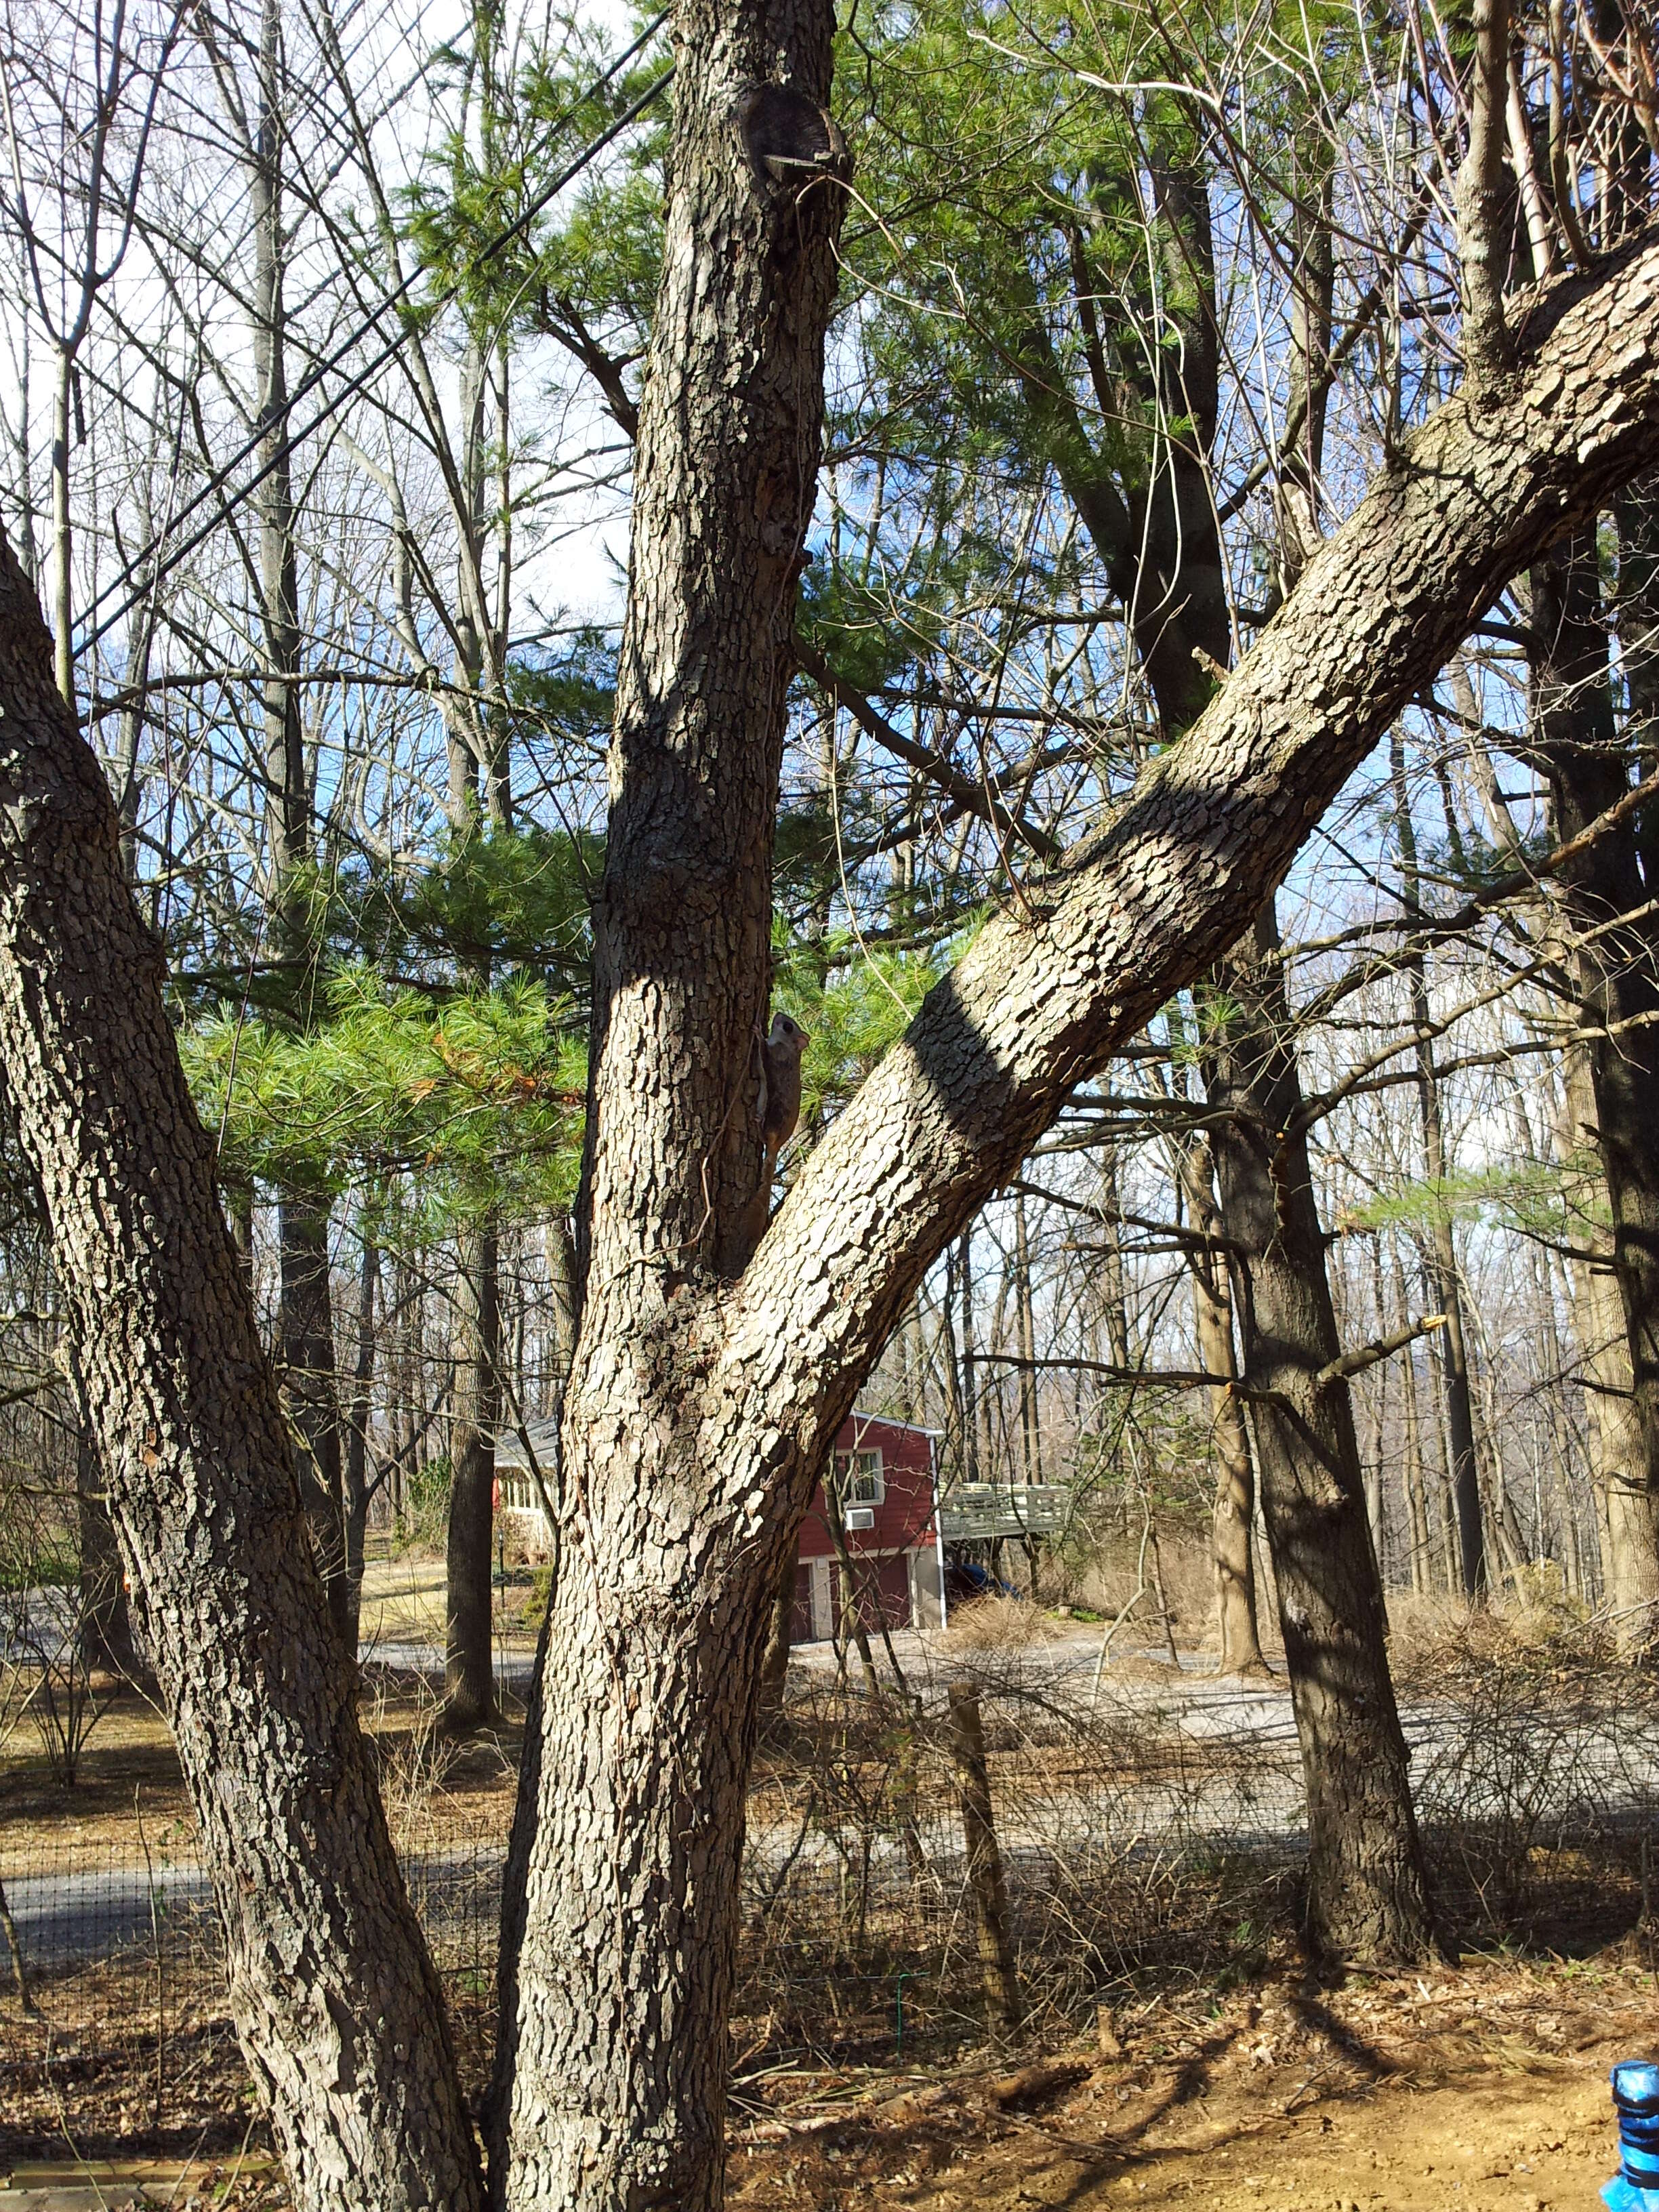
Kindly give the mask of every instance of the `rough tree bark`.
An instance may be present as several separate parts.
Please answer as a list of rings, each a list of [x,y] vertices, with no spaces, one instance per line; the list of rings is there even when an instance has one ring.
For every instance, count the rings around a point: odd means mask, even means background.
[[[562,1417],[557,1559],[545,1673],[527,1738],[508,1883],[524,1899],[504,1929],[501,2051],[492,2100],[492,2185],[497,2202],[516,2206],[716,2205],[721,2195],[726,2034],[744,1800],[769,1608],[805,1497],[768,1526],[722,1494],[731,1440],[708,1391],[763,1160],[758,1047],[768,1026],[772,849],[801,550],[814,497],[821,431],[823,337],[835,292],[844,155],[827,116],[834,15],[823,0],[688,1],[677,17],[673,181],[638,437],[629,589],[611,751],[611,816],[594,923],[594,1024],[579,1242],[583,1317]]]
[[[1218,1117],[1213,1140],[1224,1218],[1239,1264],[1245,1385],[1252,1403],[1262,1498],[1307,1791],[1310,1847],[1308,1924],[1316,1947],[1328,1954],[1384,1961],[1420,1959],[1432,1938],[1426,1881],[1386,1650],[1386,1622],[1346,1380],[1328,1373],[1341,1353],[1309,1159],[1271,903],[1224,973],[1231,1014],[1216,1032],[1206,1087]]]
[[[1515,573],[1659,455],[1659,244],[1640,246],[1537,305],[1502,408],[1445,407],[1402,447],[1179,748],[1159,760],[1105,830],[975,940],[808,1161],[737,1285],[720,1264],[759,1156],[750,1051],[766,997],[764,914],[791,574],[811,485],[834,203],[798,170],[775,185],[754,148],[769,79],[823,97],[832,23],[822,0],[778,18],[706,0],[681,15],[675,185],[642,441],[599,965],[602,1018],[586,1206],[586,1302],[567,1415],[550,1642],[557,1655],[531,1717],[505,1937],[504,2039],[492,2121],[501,2202],[616,2207],[718,2202],[722,2056],[744,1787],[765,1604],[835,1430],[927,1267],[1089,1075],[1245,930],[1328,799]],[[109,794],[51,687],[48,644],[14,562],[0,576],[0,1042],[25,1151],[41,1177],[145,1627],[155,1637],[231,1933],[240,2017],[306,2205],[470,2204],[467,2140],[435,1988],[392,1870],[350,1705],[349,1668],[331,1647],[271,1394],[157,994],[155,957],[131,915]]]
[[[343,1459],[342,1514],[350,1624],[349,1648],[356,1652],[358,1638],[368,1516],[372,1493],[369,1475],[369,1430],[378,1337],[377,1307],[379,1297],[380,1252],[366,1224],[359,1269],[356,1329],[356,1343],[349,1400],[343,1411],[345,1445]]]
[[[1216,1589],[1218,1646],[1217,1673],[1225,1677],[1267,1673],[1260,1643],[1253,1548],[1256,1483],[1241,1395],[1235,1383],[1211,1389],[1211,1443],[1218,1470],[1212,1519],[1212,1560]],[[1220,1376],[1237,1376],[1237,1363],[1231,1289],[1221,1218],[1215,1200],[1212,1140],[1200,1132],[1182,1144],[1179,1167],[1192,1226],[1206,1242],[1187,1251],[1194,1303],[1195,1346],[1200,1370]]]
[[[356,1626],[343,1516],[343,1481],[331,1292],[330,1203],[326,1194],[289,1187],[280,1192],[278,1226],[279,1264],[278,1356],[284,1402],[301,1448],[301,1473],[314,1548],[342,1646],[356,1657]]]
[[[1586,1044],[1571,1045],[1565,1055],[1557,1152],[1572,1223],[1571,1242],[1577,1254],[1571,1264],[1578,1351],[1585,1381],[1591,1469],[1596,1499],[1606,1596],[1629,1644],[1632,1629],[1638,1637],[1656,1591],[1650,1548],[1653,1528],[1644,1507],[1647,1491],[1644,1432],[1634,1395],[1623,1302],[1613,1261],[1611,1237],[1601,1219],[1607,1197],[1597,1139],[1595,1102]]]
[[[214,1184],[214,1146],[197,1119],[161,995],[162,954],[139,917],[122,872],[118,823],[105,780],[52,686],[50,641],[21,570],[0,543],[0,1058],[22,1149],[39,1182],[139,1633],[160,1680],[225,1928],[233,2009],[299,2203],[345,2212],[464,2212],[480,2203],[480,2179],[437,1982],[399,1876],[356,1709],[356,1671],[332,1627],[313,1556],[288,1430]]]
[[[131,1680],[143,1670],[134,1644],[119,1553],[110,1520],[95,1449],[84,1425],[76,1440],[76,1509],[78,1523],[82,1652],[87,1666],[104,1668]]]

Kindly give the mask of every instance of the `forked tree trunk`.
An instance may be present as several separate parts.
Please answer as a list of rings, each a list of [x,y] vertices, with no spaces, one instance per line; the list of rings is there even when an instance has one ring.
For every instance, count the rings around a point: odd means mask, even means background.
[[[578,1224],[583,1317],[562,1419],[561,1522],[545,1673],[527,1742],[509,1876],[526,1893],[504,1942],[501,2045],[491,2120],[495,2200],[514,2207],[717,2206],[722,2191],[726,2040],[745,1786],[769,1611],[811,1479],[797,1407],[786,1462],[795,1495],[766,1522],[725,1488],[751,1442],[754,1409],[714,1387],[710,1370],[763,1160],[757,1043],[768,1029],[772,854],[799,572],[819,462],[823,337],[835,292],[844,155],[827,117],[834,11],[821,0],[782,7],[691,0],[678,11],[672,188],[638,437],[629,602],[611,752],[612,806],[595,927],[590,1119]]]
[[[1307,1791],[1310,1850],[1308,1922],[1316,1946],[1328,1954],[1379,1962],[1420,1960],[1434,1944],[1425,1877],[1385,1644],[1386,1625],[1346,1381],[1320,1377],[1340,1353],[1308,1155],[1271,905],[1224,975],[1231,1012],[1215,1032],[1207,1091],[1218,1118],[1213,1139],[1224,1222],[1240,1261],[1245,1382],[1252,1402],[1263,1504]]]
[[[231,1999],[240,2039],[299,2203],[317,2212],[468,2212],[482,2192],[439,1986],[398,1872],[356,1708],[356,1671],[329,1619],[277,1390],[214,1187],[214,1146],[198,1121],[162,998],[163,962],[123,878],[118,822],[105,779],[52,687],[50,642],[25,578],[0,544],[0,1038],[8,1103],[41,1194],[138,1630],[160,1680],[225,1930]]]
[[[812,483],[835,205],[811,170],[823,134],[765,79],[823,94],[833,21],[824,0],[781,15],[777,46],[757,6],[699,1],[681,14],[673,195],[641,435],[630,603],[611,769],[616,798],[598,921],[600,1022],[584,1229],[587,1298],[568,1410],[548,1664],[530,1723],[504,1929],[503,2044],[492,2119],[499,2200],[565,2209],[718,2202],[725,2039],[746,1767],[768,1597],[837,1426],[927,1269],[1088,1077],[1246,929],[1322,809],[1519,567],[1659,457],[1659,244],[1613,258],[1541,305],[1517,335],[1522,365],[1496,409],[1449,404],[1405,444],[1180,747],[1159,759],[1101,833],[975,940],[807,1161],[737,1285],[720,1279],[760,1159],[751,1050],[766,998],[768,875],[793,576]],[[228,1928],[239,2026],[305,2208],[471,2207],[471,2148],[435,1984],[397,1875],[304,1529],[289,1453],[161,1000],[159,957],[133,915],[108,788],[52,686],[49,643],[20,571],[0,563],[0,1047],[23,1151],[40,1180],[145,1636],[154,1644]],[[780,143],[807,165],[769,179]]]

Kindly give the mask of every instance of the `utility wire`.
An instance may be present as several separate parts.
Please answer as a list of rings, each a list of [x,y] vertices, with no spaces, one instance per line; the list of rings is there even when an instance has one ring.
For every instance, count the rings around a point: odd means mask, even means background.
[[[109,596],[123,589],[154,561],[138,585],[109,616],[83,635],[79,653],[88,653],[145,599],[157,582],[210,537],[222,518],[217,510],[162,558],[156,558],[171,533],[226,484],[237,468],[258,450],[269,431],[257,431],[198,490],[160,534],[138,553],[92,603],[88,621]],[[473,266],[486,267],[518,238],[552,200],[659,97],[675,75],[672,64],[480,252]],[[386,313],[408,297],[422,273],[416,268],[377,305],[370,317],[307,374],[287,402],[290,412],[374,332]],[[289,447],[316,431],[398,350],[402,333],[391,337],[307,423],[283,441]],[[666,11],[658,16],[552,127],[555,132],[618,75],[668,19]],[[273,453],[243,484],[231,504],[239,505],[278,466],[282,454]],[[432,304],[441,305],[455,295],[459,280],[437,292]]]

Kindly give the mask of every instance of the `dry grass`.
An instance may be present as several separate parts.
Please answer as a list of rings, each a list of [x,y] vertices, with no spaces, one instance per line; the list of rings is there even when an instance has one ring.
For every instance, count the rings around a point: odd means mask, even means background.
[[[1054,1637],[1056,1624],[1039,1604],[1024,1599],[994,1594],[957,1603],[951,1611],[949,1625],[939,1639],[939,1648],[947,1655],[1027,1650]]]
[[[49,1855],[54,1869],[65,1872],[100,1869],[114,1857],[141,1860],[140,1820],[154,1845],[158,1837],[193,1837],[196,1826],[171,1736],[160,1713],[129,1686],[112,1689],[109,1707],[83,1754],[80,1779],[69,1790],[55,1782],[44,1756],[14,1744],[0,1766],[0,1881]],[[428,1847],[448,1833],[507,1832],[516,1784],[520,1727],[514,1716],[498,1731],[454,1747],[434,1736],[434,1693],[417,1678],[376,1676],[368,1673],[361,1717],[376,1747],[392,1827],[414,1848]]]

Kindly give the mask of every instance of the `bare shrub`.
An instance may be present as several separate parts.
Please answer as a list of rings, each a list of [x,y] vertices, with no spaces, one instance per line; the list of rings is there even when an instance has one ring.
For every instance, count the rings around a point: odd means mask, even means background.
[[[74,1538],[73,1501],[49,1482],[32,1479],[0,1481],[0,1746],[5,1742],[25,1712],[34,1725],[52,1778],[64,1788],[75,1786],[86,1743],[109,1702],[96,1692],[90,1665],[94,1607]]]
[[[383,1674],[375,1680],[374,1701],[364,1718],[376,1747],[381,1794],[394,1846],[404,1860],[433,1845],[438,1829],[436,1800],[461,1747],[441,1731],[440,1698],[421,1676],[398,1679],[395,1688],[399,1698],[413,1698],[416,1711],[407,1723],[392,1711],[392,1685]]]
[[[33,1685],[27,1705],[53,1778],[61,1787],[75,1787],[86,1744],[109,1703],[97,1695],[87,1659],[86,1614],[76,1592],[56,1613],[49,1616],[38,1606],[33,1614],[26,1646],[33,1663]]]
[[[933,1654],[910,1675],[911,1700],[884,1687],[874,1699],[817,1674],[795,1680],[780,1723],[763,1747],[750,1809],[739,2006],[744,2048],[890,2052],[896,2035],[957,2041],[982,2033],[981,1978],[945,1710],[949,1680],[970,1679],[981,1699],[994,1820],[1007,1879],[1010,1923],[1028,2014],[1036,2033],[1072,2032],[1130,1986],[1205,1973],[1231,1983],[1260,1970],[1268,1930],[1286,1922],[1285,1887],[1294,1882],[1302,1791],[1293,1738],[1199,1739],[1142,1683],[1092,1696],[1092,1673],[1027,1638],[988,1638]]]
[[[24,1593],[0,1589],[0,1752],[3,1752],[25,1710],[33,1685],[33,1667],[26,1640],[27,1598]]]
[[[1621,1663],[1605,1628],[1560,1607],[1534,1605],[1510,1611],[1453,1613],[1437,1638],[1424,1633],[1407,1662],[1396,1658],[1397,1685],[1409,1733],[1418,1741],[1413,1771],[1418,1811],[1431,1850],[1444,1869],[1464,1885],[1481,1918],[1496,1931],[1510,1929],[1529,1910],[1540,1855],[1585,1844],[1641,1844],[1659,1799],[1659,1688],[1647,1671]]]

